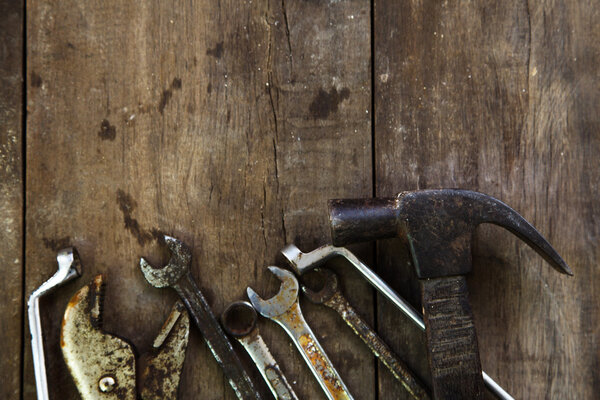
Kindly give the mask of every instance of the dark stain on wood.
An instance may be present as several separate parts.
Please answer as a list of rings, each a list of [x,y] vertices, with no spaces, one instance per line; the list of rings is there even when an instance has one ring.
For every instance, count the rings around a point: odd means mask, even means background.
[[[209,82],[206,89],[206,91],[209,95],[212,91],[212,84]]]
[[[309,107],[310,113],[314,119],[325,119],[331,114],[337,112],[339,106],[342,101],[348,99],[350,96],[350,91],[348,88],[344,88],[339,91],[333,86],[329,92],[327,92],[321,87]]]
[[[118,189],[116,199],[119,208],[123,214],[124,227],[133,235],[141,246],[142,246],[153,239],[160,236],[160,232],[155,229],[148,231],[142,228],[137,220],[131,215],[137,206],[137,202],[127,193],[120,189]]]
[[[182,82],[181,78],[175,77],[172,82],[169,88],[163,91],[158,105],[158,109],[161,114],[162,115],[167,104],[172,97],[174,90],[180,90],[182,87]]]
[[[206,54],[214,57],[218,59],[222,57],[224,51],[224,47],[223,46],[224,42],[222,41],[217,43],[216,43],[215,47],[211,49],[207,49]]]
[[[70,236],[63,236],[65,237],[57,238],[49,238],[43,237],[42,240],[45,247],[52,250],[54,252],[56,252],[61,249],[71,246],[71,240]]]
[[[31,86],[37,88],[41,87],[42,83],[42,79],[41,77],[38,73],[34,72],[33,71],[30,75],[30,78]]]
[[[110,124],[110,123],[107,119],[103,119],[100,125],[100,130],[98,131],[98,135],[102,140],[106,140],[113,141],[116,137],[116,128],[115,126]]]

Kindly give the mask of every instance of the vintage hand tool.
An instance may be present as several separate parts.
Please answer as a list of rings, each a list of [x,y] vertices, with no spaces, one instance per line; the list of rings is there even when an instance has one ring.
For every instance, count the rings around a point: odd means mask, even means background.
[[[184,243],[172,237],[164,236],[164,240],[171,252],[171,257],[167,265],[159,269],[152,267],[143,257],[140,261],[140,267],[147,281],[153,286],[158,288],[169,287],[173,288],[182,299],[213,355],[223,370],[231,386],[239,399],[260,399],[260,395],[255,389],[247,373],[244,369],[229,340],[216,319],[200,290],[192,278],[190,270],[191,258],[191,251]]]
[[[306,296],[313,302],[317,304],[322,304],[336,311],[369,348],[392,373],[396,379],[400,381],[404,387],[414,399],[430,399],[425,388],[408,368],[367,323],[356,311],[350,304],[342,293],[339,286],[337,276],[334,272],[329,269],[315,269],[314,271],[321,274],[320,279],[324,284],[320,290],[316,291],[309,289],[306,285],[302,285],[302,289]]]
[[[368,282],[390,301],[423,331],[425,331],[425,325],[422,315],[400,296],[367,266],[358,259],[354,254],[344,247],[338,247],[330,245],[325,245],[308,253],[302,253],[295,245],[291,244],[283,248],[281,252],[297,275],[301,275],[323,264],[331,258],[339,256],[344,258],[362,274]],[[485,385],[495,396],[502,400],[515,400],[505,390],[483,371],[481,371]]]
[[[264,300],[251,288],[247,287],[247,293],[251,303],[260,314],[278,323],[290,336],[322,388],[330,400],[353,399],[345,385],[305,320],[300,309],[298,298],[299,284],[293,273],[271,265],[269,269],[282,283],[279,292],[269,300]]]
[[[223,313],[221,317],[222,324],[226,332],[237,339],[240,344],[244,347],[256,365],[276,400],[298,400],[298,398],[282,372],[279,366],[271,354],[267,346],[259,332],[257,325],[257,315],[256,311],[250,303],[243,301],[238,301],[229,305]]]
[[[137,367],[133,346],[119,337],[106,333],[102,329],[104,293],[103,275],[97,275],[90,284],[83,287],[70,300],[64,314],[61,335],[61,345],[63,356],[79,392],[84,400],[136,400],[138,389],[142,400],[176,400],[179,382],[189,335],[189,319],[184,306],[178,302],[174,305],[170,314],[154,342],[152,352],[139,358]],[[136,386],[136,368],[140,376]]]
[[[81,276],[81,264],[79,256],[75,248],[70,247],[59,251],[56,258],[58,263],[58,270],[54,275],[31,294],[28,300],[28,317],[31,336],[31,341],[37,396],[38,400],[48,400],[49,398],[45,365],[42,328],[39,309],[39,301],[40,297],[75,278]]]
[[[571,271],[565,262],[537,230],[515,211],[500,201],[484,194],[465,190],[444,189],[404,192],[393,198],[380,198],[360,200],[330,200],[330,222],[334,245],[343,245],[354,242],[401,236],[406,236],[417,275],[421,282],[429,361],[432,376],[434,397],[441,399],[467,398],[478,399],[483,398],[483,383],[477,341],[469,302],[465,276],[472,268],[471,241],[473,232],[480,223],[491,223],[504,227],[519,237],[541,255],[559,272],[572,275]]]

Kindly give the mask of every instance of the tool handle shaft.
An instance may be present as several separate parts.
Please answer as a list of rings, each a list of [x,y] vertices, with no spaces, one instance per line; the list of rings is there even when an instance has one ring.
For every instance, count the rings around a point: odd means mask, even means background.
[[[424,312],[430,369],[432,373],[433,391],[436,399],[453,399],[458,398],[483,399],[484,388],[475,329],[471,310],[468,300],[468,292],[464,275],[421,280],[422,288],[422,301]]]
[[[258,332],[258,328],[255,331],[246,336],[237,339],[243,346],[253,360],[274,396],[278,400],[298,400],[298,398],[270,352],[266,344]]]
[[[202,334],[207,344],[213,355],[223,370],[238,398],[242,400],[257,399],[261,398],[255,389],[249,376],[243,367],[231,344],[211,310],[207,302],[191,276],[189,271],[173,286],[186,306],[192,318]]]
[[[353,400],[347,388],[323,349],[304,319],[300,310],[299,304],[297,302],[290,309],[280,316],[275,319],[286,331],[292,338],[295,344],[322,388],[327,396],[329,400]]]
[[[401,382],[404,387],[414,399],[429,399],[429,396],[425,388],[414,375],[405,363],[401,361],[398,357],[389,347],[374,331],[363,318],[359,315],[342,294],[338,291],[328,300],[323,304],[335,310],[369,348],[376,357],[391,371],[395,378]]]

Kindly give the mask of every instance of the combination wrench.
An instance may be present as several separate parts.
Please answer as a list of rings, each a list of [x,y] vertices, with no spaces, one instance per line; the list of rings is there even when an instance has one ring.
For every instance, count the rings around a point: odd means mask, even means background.
[[[381,294],[390,301],[424,332],[425,330],[425,324],[422,315],[403,299],[388,285],[366,265],[357,258],[354,254],[344,247],[339,247],[331,245],[325,245],[307,253],[303,253],[298,247],[293,244],[289,244],[282,249],[281,253],[292,268],[299,276],[323,264],[330,259],[339,256],[344,258]],[[484,371],[482,371],[483,381],[488,390],[501,400],[514,400],[514,398],[509,394]]]
[[[140,266],[146,280],[153,286],[158,288],[171,287],[177,292],[186,306],[196,325],[199,329],[213,355],[223,370],[238,398],[244,400],[261,398],[259,394],[255,389],[249,376],[242,365],[229,340],[216,319],[203,295],[191,276],[190,267],[192,254],[189,248],[179,240],[165,235],[164,240],[171,253],[171,257],[167,265],[159,269],[153,267],[142,257],[140,261]]]
[[[376,357],[391,371],[394,376],[404,387],[414,399],[430,399],[426,390],[405,364],[393,352],[387,345],[357,312],[350,304],[342,293],[338,283],[337,275],[331,269],[314,269],[314,272],[321,274],[320,281],[325,282],[322,290],[314,291],[310,289],[305,285],[301,286],[304,293],[313,303],[322,304],[336,311],[369,348]]]
[[[299,400],[280,368],[276,361],[271,354],[267,346],[259,332],[257,325],[257,315],[256,311],[251,304],[245,301],[238,301],[229,305],[223,313],[221,317],[221,322],[226,332],[238,340],[253,360],[276,400]]]
[[[43,343],[43,336],[39,308],[39,301],[40,297],[46,294],[77,277],[81,276],[81,264],[79,256],[75,248],[69,247],[59,251],[56,258],[58,265],[58,269],[56,273],[31,294],[28,300],[28,318],[31,336],[31,343],[37,395],[38,400],[48,400],[49,396],[46,373]]]
[[[292,272],[273,266],[267,268],[282,282],[279,292],[269,300],[264,300],[251,288],[247,287],[247,293],[251,303],[260,314],[278,323],[287,333],[291,338],[327,396],[331,400],[349,400],[353,398],[310,328],[304,319],[298,301],[299,285],[297,280]]]

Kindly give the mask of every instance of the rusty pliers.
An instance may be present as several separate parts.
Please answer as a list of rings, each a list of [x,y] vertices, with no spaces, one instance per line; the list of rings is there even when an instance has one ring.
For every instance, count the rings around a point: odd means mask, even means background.
[[[72,297],[66,308],[62,324],[61,345],[63,356],[79,392],[84,400],[101,400],[118,399],[137,400],[138,394],[142,400],[175,400],[189,336],[189,318],[183,304],[176,302],[169,316],[162,327],[154,342],[152,351],[136,360],[132,345],[120,338],[104,332],[102,326],[104,291],[103,276],[98,274],[90,284],[83,287]]]

